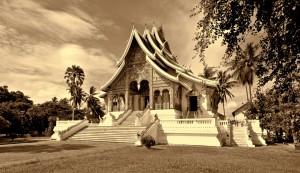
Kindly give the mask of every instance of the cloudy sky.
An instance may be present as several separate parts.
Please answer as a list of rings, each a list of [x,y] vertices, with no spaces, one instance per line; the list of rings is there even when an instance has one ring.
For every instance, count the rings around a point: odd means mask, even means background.
[[[151,28],[153,23],[157,26],[162,25],[168,42],[174,55],[176,55],[180,64],[190,66],[196,75],[204,69],[198,59],[191,59],[195,54],[193,48],[195,43],[193,39],[197,21],[201,16],[197,18],[190,18],[190,10],[196,5],[194,0],[158,0],[152,1],[144,0],[43,0],[0,0],[0,86],[7,85],[10,90],[20,90],[30,97],[36,104],[49,100],[55,96],[60,99],[69,96],[64,78],[65,69],[74,64],[83,67],[86,77],[83,87],[86,92],[91,85],[99,88],[107,81],[116,69],[115,64],[122,54],[129,38],[133,25],[143,34],[144,26]],[[225,48],[220,46],[220,41],[206,51],[207,63],[211,66],[219,66]],[[235,98],[226,105],[229,113],[246,101],[244,88],[239,87],[234,89]]]

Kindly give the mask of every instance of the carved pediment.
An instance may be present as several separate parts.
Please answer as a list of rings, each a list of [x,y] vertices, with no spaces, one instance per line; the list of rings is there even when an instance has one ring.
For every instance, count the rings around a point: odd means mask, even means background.
[[[128,61],[128,65],[141,63],[145,62],[146,58],[145,60],[146,55],[143,51],[139,46],[134,46],[132,51],[129,57],[128,58],[127,63]]]

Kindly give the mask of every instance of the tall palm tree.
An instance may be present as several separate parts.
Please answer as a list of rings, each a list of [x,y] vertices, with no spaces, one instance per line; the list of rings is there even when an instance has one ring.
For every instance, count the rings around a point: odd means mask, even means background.
[[[84,72],[80,66],[72,65],[72,67],[68,67],[65,73],[64,79],[65,77],[67,83],[69,87],[69,89],[68,89],[71,95],[71,99],[70,100],[72,104],[72,120],[74,120],[74,109],[79,107],[84,98],[84,94],[85,95],[81,87],[83,83],[85,77]]]
[[[212,80],[216,79],[215,75],[217,72],[214,67],[209,67],[206,63],[203,70],[203,73],[201,74],[199,74],[199,76],[204,78]]]
[[[225,71],[219,71],[217,76],[218,76],[219,81],[218,90],[220,98],[220,101],[223,105],[223,112],[225,117],[225,102],[227,102],[227,96],[229,96],[231,98],[235,96],[228,90],[230,89],[238,84],[237,81],[233,80],[231,79],[233,79],[231,74],[230,73],[229,75],[227,70]]]
[[[253,45],[253,43],[248,43],[246,46],[245,50],[236,56],[233,60],[228,63],[230,71],[231,70],[233,70],[233,75],[238,81],[238,82],[247,87],[246,88],[247,101],[248,102],[250,97],[250,101],[252,101],[252,95],[251,91],[252,91],[251,87],[253,84],[254,79],[254,75],[257,63],[258,57],[259,56],[255,54],[258,49],[258,45]],[[248,95],[248,91],[247,84],[249,88],[249,97]]]

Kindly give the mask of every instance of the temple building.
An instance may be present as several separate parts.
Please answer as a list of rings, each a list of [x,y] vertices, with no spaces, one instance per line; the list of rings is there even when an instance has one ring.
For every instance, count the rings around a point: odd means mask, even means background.
[[[258,120],[248,120],[242,119],[235,125],[231,122],[227,120],[221,120],[220,115],[217,111],[217,106],[219,102],[217,88],[218,82],[202,78],[194,74],[190,69],[179,65],[171,51],[168,43],[165,38],[161,27],[157,28],[154,25],[151,30],[145,29],[142,35],[134,28],[132,29],[128,43],[122,56],[116,64],[117,69],[113,76],[103,85],[101,89],[105,93],[100,96],[105,100],[106,114],[101,120],[99,124],[89,123],[88,120],[68,121],[57,121],[51,139],[60,140],[84,140],[106,142],[120,142],[133,143],[138,146],[142,144],[143,137],[152,137],[156,144],[164,144],[168,145],[177,144],[183,145],[230,146],[244,146],[251,147],[259,145],[265,145]],[[240,114],[237,110],[236,114]]]
[[[174,119],[191,118],[210,118],[215,116],[212,110],[212,101],[211,97],[218,83],[219,82],[206,79],[194,74],[190,69],[178,64],[176,59],[171,51],[168,43],[164,37],[162,27],[157,28],[154,25],[150,31],[146,27],[142,35],[133,27],[128,43],[122,56],[116,64],[117,68],[115,73],[101,88],[106,94],[101,95],[105,102],[107,113],[116,115],[130,109],[133,111],[143,111],[147,106],[151,109],[151,114],[158,114],[160,118]]]

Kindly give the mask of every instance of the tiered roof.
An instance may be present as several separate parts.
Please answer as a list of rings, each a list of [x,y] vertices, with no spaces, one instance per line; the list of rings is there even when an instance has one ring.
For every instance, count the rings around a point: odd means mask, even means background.
[[[216,87],[218,84],[218,82],[200,77],[194,74],[191,70],[181,66],[177,63],[176,59],[172,54],[169,47],[168,43],[165,39],[163,33],[162,27],[157,29],[154,25],[151,31],[146,28],[141,36],[133,26],[128,43],[122,56],[116,64],[118,68],[114,75],[110,79],[108,82],[101,87],[101,91],[107,91],[110,85],[114,82],[125,66],[125,59],[133,42],[134,38],[138,44],[143,51],[146,55],[146,60],[152,67],[157,73],[170,80],[174,82],[178,83],[189,90],[193,90],[186,84],[185,84],[181,78],[184,78],[190,81],[208,86]],[[167,67],[172,69],[176,72],[176,76],[171,74],[166,71]]]

